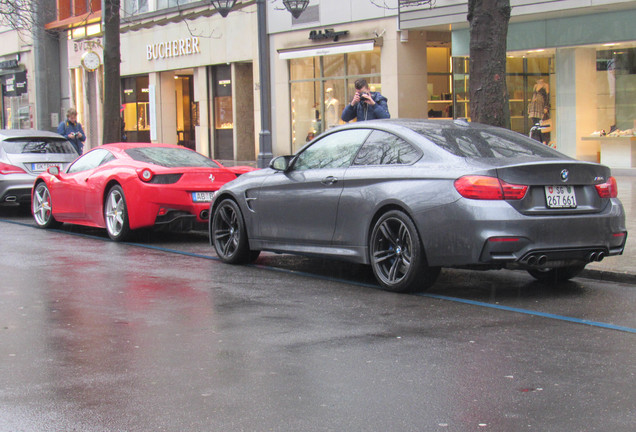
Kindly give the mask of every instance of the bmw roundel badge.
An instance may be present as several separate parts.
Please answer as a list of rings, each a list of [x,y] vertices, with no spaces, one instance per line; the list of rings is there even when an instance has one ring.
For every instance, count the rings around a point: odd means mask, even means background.
[[[568,181],[569,176],[569,172],[567,169],[563,169],[560,174],[561,180],[564,182]]]

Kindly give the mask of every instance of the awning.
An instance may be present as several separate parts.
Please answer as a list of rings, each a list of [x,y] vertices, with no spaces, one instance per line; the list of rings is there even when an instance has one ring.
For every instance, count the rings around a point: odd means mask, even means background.
[[[375,44],[375,39],[371,39],[354,42],[337,43],[325,45],[305,47],[290,49],[282,49],[278,50],[279,58],[283,60],[299,58],[320,56],[358,52],[373,51]]]

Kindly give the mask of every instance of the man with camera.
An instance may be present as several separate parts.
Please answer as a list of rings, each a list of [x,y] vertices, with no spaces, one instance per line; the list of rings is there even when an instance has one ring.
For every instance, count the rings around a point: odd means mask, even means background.
[[[356,92],[351,103],[346,106],[342,113],[341,119],[346,122],[353,120],[355,118],[359,121],[390,118],[390,114],[388,110],[387,99],[378,92],[370,92],[368,84],[366,80],[362,78],[355,81],[355,86]]]
[[[82,156],[85,139],[86,141],[86,136],[81,125],[77,120],[77,111],[73,108],[69,108],[67,111],[67,120],[60,123],[57,129],[57,133],[68,139],[75,148],[80,156],[81,154]]]

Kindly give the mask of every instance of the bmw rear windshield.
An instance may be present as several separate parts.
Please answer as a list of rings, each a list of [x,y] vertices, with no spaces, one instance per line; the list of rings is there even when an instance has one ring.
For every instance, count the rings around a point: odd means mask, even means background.
[[[157,147],[147,146],[149,147],[138,147],[125,150],[126,154],[133,159],[137,161],[161,166],[170,168],[189,167],[206,167],[219,168],[219,165],[210,159],[198,153],[185,148]]]
[[[441,148],[457,156],[473,159],[488,158],[512,158],[522,156],[530,156],[548,159],[563,158],[563,155],[544,144],[512,131],[498,128],[491,128],[447,126],[435,127],[428,126],[420,127],[415,126],[410,128]]]
[[[29,138],[22,137],[20,138],[10,138],[5,140],[0,143],[4,151],[8,154],[41,154],[45,153],[58,154],[78,154],[71,143],[63,138],[47,137],[27,137]]]

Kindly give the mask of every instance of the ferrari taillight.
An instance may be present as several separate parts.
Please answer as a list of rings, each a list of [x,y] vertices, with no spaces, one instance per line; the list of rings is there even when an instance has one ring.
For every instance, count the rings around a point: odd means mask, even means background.
[[[22,174],[27,172],[21,168],[20,167],[4,163],[0,163],[0,174],[6,175],[7,174]]]
[[[618,194],[618,191],[616,179],[614,177],[610,177],[606,183],[595,185],[598,195],[602,198],[616,198]]]
[[[147,182],[151,181],[154,175],[152,171],[147,168],[143,168],[145,169],[138,170],[137,173],[139,177],[142,181]]]
[[[527,192],[528,186],[524,185],[509,184],[495,177],[483,176],[465,176],[458,179],[453,183],[456,189],[464,198],[483,200],[519,200],[523,198]]]

